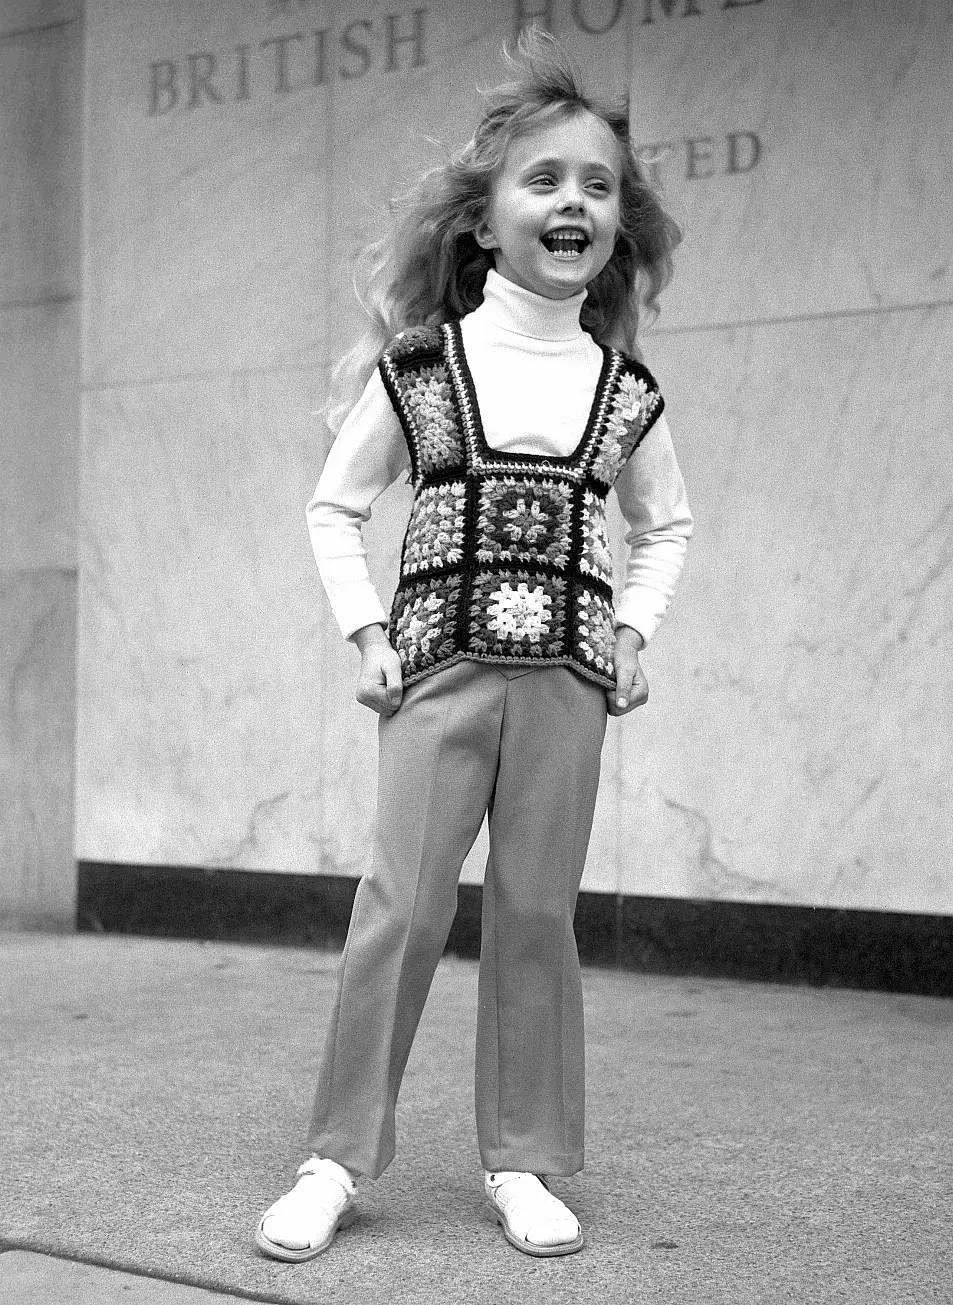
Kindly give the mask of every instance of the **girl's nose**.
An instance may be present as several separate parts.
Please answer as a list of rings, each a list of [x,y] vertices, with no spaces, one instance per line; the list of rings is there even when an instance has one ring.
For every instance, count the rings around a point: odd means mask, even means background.
[[[564,186],[560,199],[559,207],[560,211],[580,211],[584,205],[584,192],[576,185],[569,183]]]

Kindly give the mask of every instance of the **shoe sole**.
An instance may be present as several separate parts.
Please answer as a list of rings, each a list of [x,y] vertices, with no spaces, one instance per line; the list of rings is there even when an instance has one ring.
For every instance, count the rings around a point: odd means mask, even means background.
[[[290,1263],[302,1263],[314,1258],[328,1249],[338,1231],[352,1225],[359,1218],[359,1210],[353,1207],[342,1213],[324,1241],[318,1245],[298,1249],[286,1247],[269,1239],[263,1232],[263,1224],[267,1215],[262,1217],[255,1234],[255,1244],[262,1253],[271,1258]]]
[[[536,1257],[545,1258],[568,1255],[582,1250],[584,1245],[584,1236],[582,1232],[571,1242],[561,1243],[551,1246],[543,1246],[529,1242],[511,1232],[502,1213],[488,1200],[483,1209],[484,1217],[489,1223],[500,1226],[508,1242],[523,1253]]]

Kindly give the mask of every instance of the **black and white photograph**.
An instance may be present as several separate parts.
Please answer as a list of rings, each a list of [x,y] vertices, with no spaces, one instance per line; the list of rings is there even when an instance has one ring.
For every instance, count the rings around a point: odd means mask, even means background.
[[[953,1273],[953,3],[934,0],[0,0],[0,1300],[5,1305],[500,1305],[951,1305]]]

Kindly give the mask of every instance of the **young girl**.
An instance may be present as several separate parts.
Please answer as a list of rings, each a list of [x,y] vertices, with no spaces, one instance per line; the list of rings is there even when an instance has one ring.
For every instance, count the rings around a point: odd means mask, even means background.
[[[655,309],[680,234],[647,181],[630,144],[627,112],[589,99],[556,41],[536,32],[520,41],[516,81],[493,92],[475,136],[459,155],[424,178],[379,267],[375,340],[335,374],[330,421],[349,406],[308,511],[314,551],[335,617],[362,654],[357,700],[379,713],[379,797],[371,862],[357,892],[318,1082],[307,1159],[292,1191],[273,1204],[258,1224],[258,1248],[277,1259],[300,1262],[319,1254],[356,1215],[357,1176],[379,1177],[395,1155],[395,1103],[415,1031],[455,913],[459,870],[488,812],[491,845],[484,886],[476,1058],[476,1118],[488,1213],[518,1250],[537,1256],[568,1254],[584,1245],[578,1219],[549,1189],[544,1175],[573,1175],[583,1166],[584,1094],[583,1005],[572,919],[591,828],[607,712],[620,717],[646,701],[649,691],[637,657],[670,603],[692,524],[655,380],[633,355],[641,304]],[[369,579],[360,529],[379,494],[409,467],[415,493],[393,605],[388,617]],[[629,529],[625,584],[615,610],[604,504],[614,487]],[[359,398],[334,404],[356,373]]]

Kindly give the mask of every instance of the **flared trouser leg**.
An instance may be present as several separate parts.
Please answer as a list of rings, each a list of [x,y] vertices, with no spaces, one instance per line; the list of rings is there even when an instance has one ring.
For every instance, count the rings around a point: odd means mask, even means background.
[[[372,1178],[379,1177],[395,1153],[395,1108],[400,1084],[420,1017],[455,914],[460,868],[481,827],[496,777],[507,681],[491,667],[465,661],[409,687],[395,716],[380,719],[378,805],[370,867],[359,884],[338,976],[338,986],[320,1069],[308,1143],[312,1151]]]
[[[479,1144],[484,1168],[570,1175],[583,1168],[585,1079],[583,1001],[573,916],[592,826],[606,722],[605,691],[562,668],[545,668],[510,682],[501,734],[498,776],[489,816],[490,850],[483,893],[483,921],[479,987],[475,1095]]]

